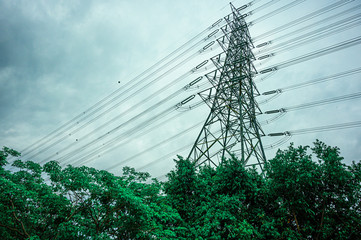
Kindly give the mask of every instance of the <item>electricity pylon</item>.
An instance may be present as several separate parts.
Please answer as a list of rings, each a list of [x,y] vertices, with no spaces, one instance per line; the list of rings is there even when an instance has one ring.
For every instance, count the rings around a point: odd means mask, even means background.
[[[231,3],[232,13],[225,17],[227,24],[221,28],[225,35],[217,40],[224,52],[210,59],[216,67],[216,70],[205,75],[212,84],[212,87],[198,94],[206,103],[210,108],[210,112],[189,154],[188,158],[193,160],[198,165],[204,163],[218,165],[219,160],[235,155],[246,165],[251,159],[261,166],[261,168],[266,159],[261,139],[264,134],[256,118],[261,112],[255,98],[259,93],[252,78],[252,76],[257,72],[252,62],[255,58],[251,50],[253,46],[247,24],[239,11]]]

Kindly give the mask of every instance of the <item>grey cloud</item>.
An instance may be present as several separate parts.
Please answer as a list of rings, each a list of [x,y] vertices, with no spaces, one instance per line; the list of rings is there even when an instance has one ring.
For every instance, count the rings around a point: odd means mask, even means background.
[[[13,146],[20,150],[57,127],[116,89],[169,52],[211,24],[223,15],[219,10],[228,2],[212,1],[109,1],[0,1],[0,87],[0,144]],[[309,62],[280,71],[269,80],[259,83],[259,90],[264,91],[300,82],[359,65],[358,47],[341,54],[330,55],[326,58]],[[334,115],[331,110],[324,112],[325,116],[318,116],[307,111],[290,114],[273,125],[265,126],[266,133],[294,129],[343,121],[360,119],[359,105],[348,108],[346,103],[338,106],[342,109],[349,109],[346,113]],[[262,111],[324,98],[335,94],[355,91],[361,88],[359,81],[350,81],[346,84],[332,83],[315,88],[286,93],[275,101],[263,106]],[[106,161],[112,162],[126,156],[130,156],[170,133],[176,132],[202,117],[193,113],[171,125],[168,131],[164,129],[119,148],[115,153],[100,156],[102,160],[93,162],[95,166],[104,167]],[[344,135],[339,131],[340,142],[332,141],[335,145],[346,143],[342,148],[351,159],[360,153],[349,146],[356,146],[361,141],[349,132]],[[169,146],[143,156],[132,164],[139,166],[154,158],[161,156],[170,150]],[[144,97],[175,78],[172,76],[142,95],[136,97],[123,108],[116,111],[121,112],[128,107],[141,101]],[[279,22],[267,21],[251,28],[251,34],[274,28]],[[292,137],[296,144],[302,143],[310,144],[310,138],[326,136],[325,140],[332,138],[332,135],[314,135],[305,141],[306,137]],[[154,172],[161,173],[162,167],[168,168],[173,164],[163,160]],[[192,141],[200,129],[191,134],[183,141]],[[290,52],[280,56],[280,60],[286,59],[296,52]],[[312,50],[307,46],[299,50],[300,54]],[[180,142],[169,145],[175,148],[184,142]],[[353,59],[344,61],[345,54]],[[317,114],[323,111],[313,109]],[[324,40],[321,45],[329,43]],[[182,97],[188,97],[186,92]],[[240,5],[242,1],[234,3]],[[273,140],[266,140],[271,144]]]

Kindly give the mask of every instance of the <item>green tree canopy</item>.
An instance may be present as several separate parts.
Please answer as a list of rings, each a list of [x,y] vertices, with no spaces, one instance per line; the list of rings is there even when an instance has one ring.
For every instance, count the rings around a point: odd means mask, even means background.
[[[54,161],[49,162],[42,166],[34,162],[17,160],[11,165],[17,170],[9,171],[8,156],[19,158],[20,153],[5,147],[0,152],[0,239],[361,239],[361,163],[353,163],[349,166],[345,165],[337,147],[331,147],[317,140],[312,147],[306,146],[294,147],[293,143],[286,150],[279,150],[274,158],[269,160],[264,167],[265,171],[262,175],[256,168],[245,168],[240,160],[235,157],[224,159],[216,169],[209,166],[195,166],[192,161],[180,157],[175,161],[176,166],[168,175],[168,180],[163,183],[151,178],[148,173],[136,172],[133,168],[125,167],[121,176],[116,176],[106,171],[87,167],[74,167],[69,165],[64,168]]]
[[[148,173],[138,173],[130,168],[125,168],[122,176],[118,177],[106,171],[96,169],[83,166],[78,168],[70,166],[62,169],[58,163],[53,161],[46,163],[43,167],[31,161],[25,162],[17,159],[12,165],[19,169],[13,173],[3,168],[6,164],[6,158],[10,155],[18,157],[19,153],[6,148],[1,151],[0,188],[0,239],[129,239],[161,239],[176,236],[175,231],[180,220],[179,214],[165,203],[164,197],[160,194],[161,184],[155,180],[148,184],[144,183],[150,178]],[[51,179],[47,181],[43,180],[47,175]]]

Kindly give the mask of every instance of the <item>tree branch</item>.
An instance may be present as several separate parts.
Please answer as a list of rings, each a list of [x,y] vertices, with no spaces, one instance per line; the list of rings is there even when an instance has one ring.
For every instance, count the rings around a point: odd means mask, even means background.
[[[321,216],[321,221],[319,231],[317,234],[316,240],[318,240],[323,227],[324,217],[325,210],[326,206],[324,201],[323,204],[323,208]]]
[[[298,232],[300,233],[300,229],[297,218],[294,211],[292,211],[294,217],[297,227]]]
[[[23,233],[15,228],[10,227],[6,225],[0,223],[0,226],[4,227],[12,231],[14,231],[21,235],[21,236],[25,236]]]
[[[99,225],[98,220],[94,217],[96,216],[93,216],[92,210],[90,207],[89,210],[90,215],[94,222],[96,227],[96,232],[98,235],[99,231]]]
[[[30,235],[28,234],[22,221],[16,216],[15,211],[15,207],[13,201],[10,199],[9,199],[11,203],[14,217],[16,220],[17,221],[19,222],[25,235],[29,238],[30,238]]]

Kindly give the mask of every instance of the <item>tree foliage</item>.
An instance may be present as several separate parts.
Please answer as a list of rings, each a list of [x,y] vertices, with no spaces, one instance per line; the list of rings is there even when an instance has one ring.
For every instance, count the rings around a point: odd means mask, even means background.
[[[56,161],[49,162],[42,166],[34,162],[17,160],[12,163],[13,171],[8,170],[8,156],[19,158],[20,153],[5,147],[0,152],[0,239],[361,239],[361,163],[353,163],[349,166],[344,165],[338,147],[330,147],[317,140],[313,147],[303,146],[295,147],[291,144],[287,149],[278,151],[275,157],[265,164],[265,173],[261,174],[254,168],[245,168],[237,158],[225,159],[216,169],[208,166],[197,167],[190,161],[181,157],[177,158],[175,169],[168,174],[168,180],[162,184],[155,179],[151,180],[148,173],[136,172],[133,168],[125,167],[121,176],[116,176],[106,171],[85,167],[74,167],[69,165],[63,169]]]
[[[286,151],[278,151],[274,159],[270,160],[266,167],[271,200],[277,203],[277,214],[276,216],[279,221],[277,227],[282,235],[287,237],[289,233],[297,233],[298,238],[327,239],[359,239],[361,226],[360,223],[360,186],[361,182],[360,175],[360,163],[353,163],[350,167],[343,164],[337,147],[330,147],[319,141],[315,141],[313,149],[307,146],[295,148],[291,145]],[[312,150],[313,155],[308,154],[308,150]]]
[[[123,176],[119,177],[115,176],[109,172],[86,167],[75,168],[71,166],[62,169],[58,163],[53,161],[46,163],[43,167],[33,162],[24,162],[17,160],[12,164],[19,169],[12,173],[2,167],[6,164],[7,155],[20,156],[5,147],[1,153],[2,168],[0,170],[0,239],[134,239],[161,239],[175,236],[176,224],[181,220],[177,212],[165,203],[164,197],[160,194],[161,184],[156,181],[146,185],[145,181],[150,177],[148,173],[138,173],[130,168],[125,168]],[[46,181],[42,176],[48,175],[50,179]]]

